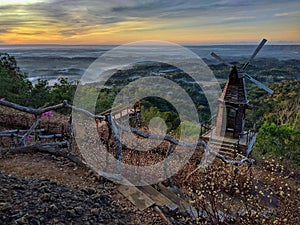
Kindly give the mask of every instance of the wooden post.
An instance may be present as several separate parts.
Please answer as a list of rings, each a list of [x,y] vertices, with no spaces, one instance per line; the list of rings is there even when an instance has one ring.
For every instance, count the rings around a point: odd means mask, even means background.
[[[203,126],[201,122],[200,124],[200,137],[201,137],[203,133],[202,128],[203,130]]]
[[[169,143],[169,146],[166,156],[167,157],[164,161],[164,170],[166,177],[168,177],[169,184],[172,185],[173,185],[173,181],[169,173],[168,166],[169,162],[169,158],[168,157],[173,153],[174,149],[174,145],[173,143]]]
[[[116,169],[117,174],[121,174],[122,164],[122,130],[117,128],[117,127],[114,120],[112,118],[110,114],[107,115],[108,125],[110,126],[112,133],[112,134],[114,137],[116,153],[117,161]]]

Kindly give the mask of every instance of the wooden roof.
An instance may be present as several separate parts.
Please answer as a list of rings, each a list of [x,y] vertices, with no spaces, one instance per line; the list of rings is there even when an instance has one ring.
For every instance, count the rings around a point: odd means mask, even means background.
[[[227,103],[238,104],[248,104],[248,102],[245,85],[245,81],[243,77],[239,78],[237,69],[238,68],[234,67],[233,68],[226,83],[221,96],[219,100],[223,101]]]

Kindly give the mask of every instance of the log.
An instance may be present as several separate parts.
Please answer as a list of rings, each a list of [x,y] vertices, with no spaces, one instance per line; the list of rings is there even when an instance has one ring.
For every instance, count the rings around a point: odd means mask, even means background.
[[[24,133],[28,131],[29,130],[23,130],[15,129],[13,130],[8,130],[2,131],[1,130],[0,135],[3,134],[19,133]],[[34,133],[40,133],[45,131],[45,129],[37,129],[39,130],[34,130]]]
[[[201,146],[206,147],[207,145],[205,141],[198,142],[196,143],[181,142],[175,139],[174,140],[171,136],[165,135],[167,136],[152,134],[145,133],[135,128],[131,127],[127,127],[117,123],[116,121],[116,123],[118,128],[121,129],[126,132],[131,132],[141,137],[156,140],[164,140],[169,142],[175,145],[177,145],[185,147],[194,147]]]
[[[36,116],[40,116],[42,114],[49,111],[54,110],[65,108],[69,108],[75,111],[83,113],[88,116],[97,119],[105,119],[105,116],[101,116],[95,115],[88,111],[84,109],[78,108],[72,105],[68,104],[67,100],[64,100],[63,103],[58,104],[53,106],[46,107],[41,109],[37,109],[29,107],[27,107],[14,103],[7,101],[0,100],[0,105],[6,106],[20,111],[25,112],[32,114]]]

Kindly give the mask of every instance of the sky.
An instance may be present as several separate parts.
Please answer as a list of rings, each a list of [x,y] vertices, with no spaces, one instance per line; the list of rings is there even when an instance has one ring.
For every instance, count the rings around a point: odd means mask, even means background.
[[[0,1],[0,44],[120,44],[143,40],[155,40],[168,41],[183,44],[232,43],[258,42],[264,37],[272,43],[300,43],[300,0],[254,0],[250,1],[242,0],[222,0],[218,1],[212,0],[4,0]]]

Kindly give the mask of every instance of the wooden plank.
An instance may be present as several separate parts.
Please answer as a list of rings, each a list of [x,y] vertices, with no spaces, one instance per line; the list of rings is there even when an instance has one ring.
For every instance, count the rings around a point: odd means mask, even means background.
[[[156,203],[145,194],[137,188],[138,187],[132,186],[121,185],[118,187],[118,191],[122,194],[133,204],[141,211],[155,204]]]
[[[158,213],[163,220],[169,225],[173,225],[173,224],[165,215],[158,207],[159,206],[155,206],[154,208]]]
[[[191,206],[188,202],[188,199],[184,199],[173,192],[163,185],[164,184],[159,183],[158,185],[160,193],[161,193],[167,197],[179,206],[179,210],[183,212],[188,212],[192,217],[196,218],[197,216],[197,212],[195,208]]]
[[[256,141],[256,135],[254,135],[251,139],[249,144],[248,147],[246,154],[246,155],[248,158],[251,153],[253,149],[254,145]]]
[[[156,189],[149,185],[145,186],[140,186],[137,188],[143,192],[156,203],[156,205],[163,207],[167,207],[170,211],[174,211],[178,209],[179,207],[178,205],[173,202],[168,198],[164,195],[157,191]]]

